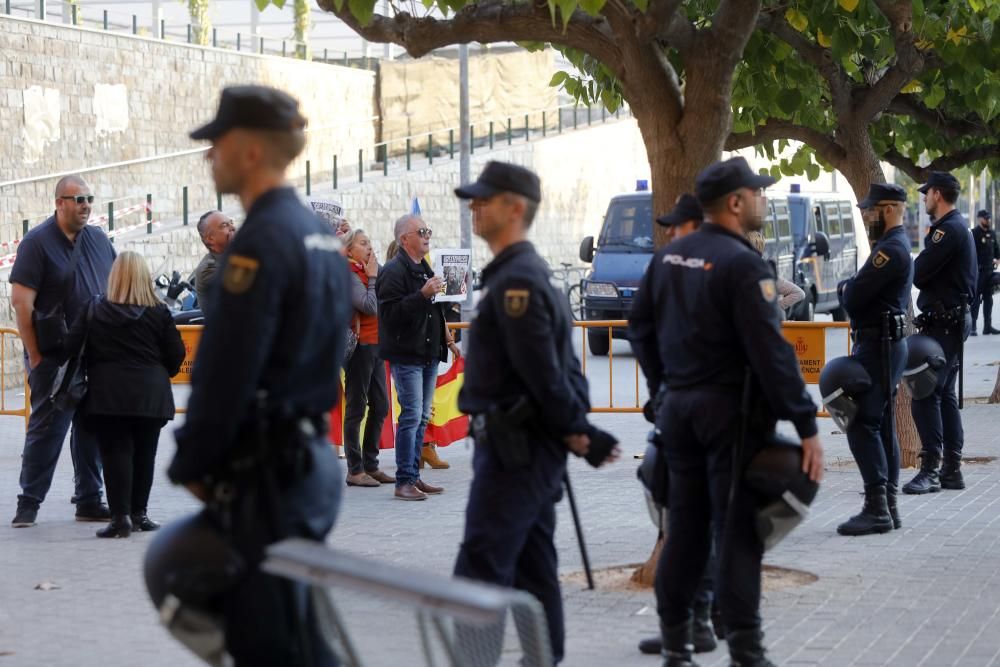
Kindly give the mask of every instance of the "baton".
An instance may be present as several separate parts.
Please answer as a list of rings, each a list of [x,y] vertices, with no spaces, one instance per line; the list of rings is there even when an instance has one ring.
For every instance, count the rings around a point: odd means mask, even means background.
[[[959,337],[958,360],[958,409],[962,410],[964,406],[964,320],[958,333]]]
[[[565,471],[563,479],[568,499],[580,550],[589,590],[595,590],[594,582],[584,537],[574,495],[567,470]]]

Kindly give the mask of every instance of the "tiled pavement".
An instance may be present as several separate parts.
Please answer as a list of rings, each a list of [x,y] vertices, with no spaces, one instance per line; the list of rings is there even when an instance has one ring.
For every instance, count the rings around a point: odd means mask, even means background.
[[[762,609],[773,657],[781,665],[1000,665],[1000,482],[997,463],[967,465],[967,490],[900,499],[905,528],[883,536],[849,539],[835,536],[835,525],[860,507],[859,481],[842,436],[831,435],[832,423],[821,424],[830,466],[811,518],[766,559],[771,564],[807,571],[819,577],[815,583],[768,592]],[[93,538],[94,525],[72,522],[70,457],[65,453],[36,528],[16,530],[6,527],[15,504],[21,442],[20,421],[8,417],[0,421],[0,498],[7,498],[0,533],[0,666],[182,666],[198,664],[160,629],[143,588],[139,566],[149,535],[109,541]],[[426,473],[429,480],[447,487],[446,493],[421,504],[392,501],[390,489],[349,489],[331,544],[356,553],[439,573],[449,573],[460,537],[471,453],[459,442],[443,451],[453,469]],[[595,420],[621,437],[627,457],[613,468],[595,471],[575,460],[571,468],[594,567],[601,568],[643,561],[656,539],[634,477],[633,455],[642,451],[645,427],[635,416],[601,416]],[[565,586],[568,638],[567,665],[659,665],[659,660],[637,654],[634,642],[657,628],[651,592],[623,590],[590,592],[574,582]],[[415,623],[397,604],[376,597],[340,592],[337,600],[368,665],[410,665],[420,652]],[[965,411],[968,456],[1000,456],[1000,408],[976,404]],[[151,515],[168,521],[195,508],[191,499],[165,482],[161,474],[152,494]],[[565,502],[560,505],[559,541],[562,572],[579,572],[580,562]],[[165,467],[174,449],[169,430],[163,434],[159,464]],[[700,659],[703,665],[728,665],[721,649]],[[48,581],[60,587],[45,592],[34,587]]]

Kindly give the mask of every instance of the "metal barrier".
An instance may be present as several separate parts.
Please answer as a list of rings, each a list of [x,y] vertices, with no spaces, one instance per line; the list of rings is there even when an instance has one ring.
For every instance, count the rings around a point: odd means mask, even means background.
[[[24,397],[24,405],[19,409],[7,408],[7,378],[6,369],[8,342],[8,337],[20,339],[19,333],[16,329],[8,328],[0,328],[0,416],[21,416],[24,420],[26,429],[30,410],[30,390],[27,380],[27,372],[25,372],[23,380],[25,392]]]

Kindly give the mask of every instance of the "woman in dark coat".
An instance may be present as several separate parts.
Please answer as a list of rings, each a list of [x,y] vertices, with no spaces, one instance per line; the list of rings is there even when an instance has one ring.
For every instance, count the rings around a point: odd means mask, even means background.
[[[103,465],[107,496],[112,516],[110,524],[97,532],[97,537],[128,537],[132,530],[151,531],[160,527],[147,517],[147,504],[154,474],[155,458],[161,427],[176,414],[169,378],[177,374],[185,356],[185,348],[168,308],[157,298],[145,259],[136,253],[126,251],[117,256],[110,273],[107,294],[94,302],[78,317],[67,338],[67,355],[77,354],[83,346],[88,380],[86,395],[80,406],[86,425],[97,437]]]

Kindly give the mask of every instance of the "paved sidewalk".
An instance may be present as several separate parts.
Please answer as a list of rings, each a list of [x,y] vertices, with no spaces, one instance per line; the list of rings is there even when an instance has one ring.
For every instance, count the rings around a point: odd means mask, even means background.
[[[968,465],[966,491],[900,498],[905,528],[883,536],[849,539],[835,536],[835,525],[860,507],[860,481],[842,436],[832,434],[833,424],[826,420],[820,425],[830,461],[827,477],[810,519],[766,559],[771,564],[807,571],[819,577],[814,584],[767,592],[763,612],[773,657],[781,665],[1000,665],[1000,481],[997,462]],[[0,666],[192,666],[199,664],[160,628],[141,581],[142,554],[151,536],[142,533],[127,540],[99,540],[92,535],[97,525],[72,522],[70,459],[66,451],[36,528],[16,530],[7,527],[14,510],[22,435],[19,419],[0,419],[0,510],[0,624]],[[470,472],[470,450],[458,443],[441,451],[452,464],[451,470],[426,472],[428,481],[446,486],[448,492],[421,504],[392,501],[390,489],[349,489],[331,544],[355,553],[438,573],[450,573],[460,536]],[[613,468],[595,471],[574,460],[571,469],[594,567],[600,568],[644,561],[655,539],[634,474],[634,454],[642,452],[646,427],[636,415],[597,417],[596,422],[620,435],[627,455]],[[566,585],[567,665],[659,665],[658,659],[638,655],[635,642],[658,628],[651,591],[588,591],[575,583]],[[368,665],[386,666],[416,663],[420,643],[413,616],[389,600],[339,591],[336,598]],[[976,404],[965,411],[968,456],[1000,456],[1000,408]],[[168,521],[194,509],[196,504],[159,475],[152,493],[151,516]],[[562,573],[573,574],[581,567],[566,503],[560,504],[558,537]],[[175,447],[167,429],[161,441],[160,466],[165,467]],[[723,649],[699,659],[702,665],[728,665]],[[58,590],[35,590],[41,582],[53,582]]]

